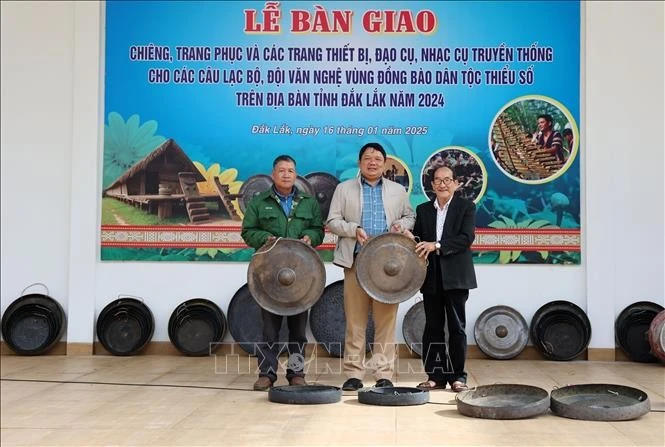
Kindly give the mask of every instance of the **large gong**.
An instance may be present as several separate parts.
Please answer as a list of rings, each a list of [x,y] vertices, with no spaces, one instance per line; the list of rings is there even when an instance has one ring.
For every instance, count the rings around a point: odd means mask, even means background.
[[[305,178],[311,185],[314,191],[314,196],[319,204],[322,216],[324,221],[327,219],[331,201],[336,187],[339,183],[339,180],[334,176],[328,173],[322,172],[313,172],[305,176]]]
[[[515,357],[521,353],[527,345],[529,336],[529,328],[523,316],[516,310],[508,306],[499,305],[489,308],[482,312],[476,321],[474,329],[474,334],[476,342],[480,350],[491,358],[500,359],[510,359]]]
[[[312,307],[309,314],[309,322],[312,333],[316,341],[321,344],[324,350],[331,356],[341,358],[344,354],[346,322],[344,307],[343,280],[339,280],[326,286],[321,297]],[[371,308],[368,315],[368,323],[366,329],[366,352],[370,352],[371,346],[374,342],[374,325]]]
[[[356,274],[360,285],[370,297],[380,302],[388,304],[396,304],[411,298],[420,288],[424,281],[426,273],[426,259],[419,257],[415,251],[416,242],[410,238],[400,233],[385,233],[370,239],[363,247],[356,258]]]
[[[248,268],[248,285],[251,293],[261,307],[273,313],[281,315],[295,315],[307,310],[319,299],[324,290],[326,278],[324,265],[315,249],[300,240],[287,238],[278,238],[274,243],[263,246],[253,255]]]
[[[261,309],[251,294],[246,284],[239,288],[230,301],[228,308],[228,317],[229,331],[235,342],[247,353],[253,356],[257,356],[259,343],[263,343],[263,322]],[[279,352],[282,353],[286,351],[289,338],[287,319],[283,318],[278,337],[279,345]]]
[[[424,308],[424,301],[421,300],[417,302],[408,310],[403,319],[402,326],[402,333],[406,343],[410,350],[422,358],[422,340],[426,322],[426,318]]]
[[[241,186],[238,193],[239,197],[239,204],[242,212],[244,213],[250,201],[256,196],[272,187],[273,183],[271,176],[263,174],[258,174],[247,179]],[[306,178],[299,176],[297,176],[295,183],[296,188],[308,195],[315,196],[315,190]]]

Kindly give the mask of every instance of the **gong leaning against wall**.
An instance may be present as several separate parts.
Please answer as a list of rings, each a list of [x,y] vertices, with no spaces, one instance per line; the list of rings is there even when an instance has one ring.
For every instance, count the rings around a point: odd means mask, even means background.
[[[344,351],[346,318],[344,311],[343,280],[339,280],[326,286],[320,299],[312,306],[309,316],[309,322],[313,337],[324,349],[330,356],[342,358]],[[366,332],[366,352],[369,352],[374,339],[374,324],[370,310]]]
[[[482,312],[477,319],[474,328],[474,335],[478,348],[489,357],[496,359],[510,359],[515,357],[521,353],[527,345],[529,336],[529,328],[523,316],[517,311],[509,306],[500,305],[491,307]]]
[[[638,362],[647,363],[656,362],[657,358],[652,354],[648,336],[649,329],[652,321],[659,312],[663,311],[663,307],[656,303],[645,301],[639,301],[628,306],[620,313],[615,322],[615,335],[616,341],[623,351],[627,353],[631,360]]]
[[[247,353],[256,357],[257,353],[258,344],[263,342],[263,327],[262,312],[260,307],[250,292],[247,283],[238,289],[230,301],[227,314],[228,318],[229,331],[235,342]],[[288,335],[287,319],[283,318],[278,338],[280,345],[280,354],[287,349]]]
[[[97,318],[96,330],[97,336],[103,347],[113,355],[124,356],[134,355],[143,350],[151,339],[154,332],[154,318],[150,310],[141,300],[128,297],[122,297],[106,305]]]
[[[530,334],[535,346],[547,359],[561,361],[573,360],[584,352],[587,347],[591,337],[591,327],[589,319],[583,310],[574,303],[563,300],[558,300],[547,303],[539,308],[533,316],[530,327]]]
[[[35,283],[22,290],[22,295],[10,304],[3,314],[1,327],[3,339],[14,352],[20,355],[40,355],[49,351],[61,338],[65,329],[66,317],[63,309],[59,303],[48,295],[48,289],[43,283]],[[46,294],[36,293],[24,294],[28,288],[38,285],[43,286],[46,290]]]
[[[201,298],[193,298],[182,303],[176,307],[172,313],[168,323],[168,331],[169,337],[174,346],[182,353],[189,356],[205,356],[214,352],[219,348],[227,329],[226,317],[222,311],[216,304],[209,300]]]

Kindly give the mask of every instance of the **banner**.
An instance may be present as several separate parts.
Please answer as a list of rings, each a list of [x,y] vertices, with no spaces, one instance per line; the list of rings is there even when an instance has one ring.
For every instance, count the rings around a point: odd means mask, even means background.
[[[254,194],[269,187],[273,158],[284,153],[297,160],[298,187],[316,196],[325,215],[336,184],[358,175],[358,151],[365,142],[382,143],[388,155],[384,176],[405,185],[414,206],[433,198],[428,175],[439,165],[449,164],[461,180],[459,194],[477,203],[477,225],[473,259],[477,263],[580,264],[580,180],[579,157],[580,69],[580,3],[575,1],[457,2],[420,1],[394,2],[106,1],[104,151],[101,244],[101,260],[170,261],[248,261],[252,253],[240,237],[243,210]],[[323,260],[330,261],[336,237],[329,232],[319,249]]]

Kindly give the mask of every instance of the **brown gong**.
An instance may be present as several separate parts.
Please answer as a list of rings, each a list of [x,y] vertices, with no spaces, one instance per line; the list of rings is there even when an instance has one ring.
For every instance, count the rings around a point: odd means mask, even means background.
[[[287,238],[278,238],[274,243],[263,246],[253,255],[248,268],[248,287],[253,297],[262,308],[279,315],[294,315],[305,311],[312,307],[322,294],[325,286],[326,277],[324,265],[315,249],[300,240]]]
[[[331,200],[337,185],[339,184],[339,180],[334,176],[328,173],[322,172],[313,172],[305,176],[305,178],[311,185],[315,193],[315,199],[319,202],[322,218],[326,220],[329,211]]]
[[[390,304],[396,304],[411,298],[420,288],[424,281],[426,273],[426,260],[419,257],[415,251],[416,242],[410,238],[400,233],[385,233],[368,240],[360,251],[356,259],[356,274],[360,285],[369,296],[380,302]]]

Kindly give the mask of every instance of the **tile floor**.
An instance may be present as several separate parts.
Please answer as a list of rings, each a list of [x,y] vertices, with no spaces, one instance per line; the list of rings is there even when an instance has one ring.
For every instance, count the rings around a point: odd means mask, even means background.
[[[508,421],[471,418],[458,414],[453,392],[431,391],[429,404],[403,407],[370,406],[358,403],[356,393],[344,392],[341,402],[324,405],[287,405],[268,402],[267,393],[253,391],[255,359],[228,355],[198,358],[166,355],[144,355],[131,357],[97,356],[55,356],[24,357],[0,356],[0,445],[5,446],[96,446],[101,445],[146,446],[263,445],[267,446],[360,445],[423,445],[564,446],[665,445],[665,369],[664,365],[620,362],[517,360],[504,361],[473,359],[468,361],[470,386],[499,383],[535,385],[548,391],[568,384],[607,383],[636,387],[648,393],[653,411],[633,421],[611,422],[582,421],[558,417],[549,412],[534,418]],[[321,384],[340,386],[344,378],[339,372],[339,359],[313,358],[308,364],[308,381]],[[423,379],[419,359],[399,359],[396,386],[414,386]],[[287,384],[281,375],[277,385]],[[368,376],[365,385],[374,384]]]

